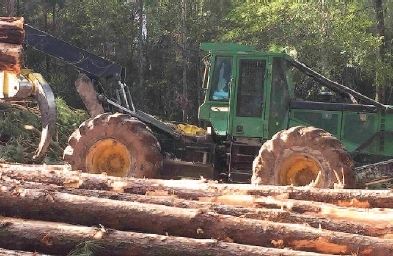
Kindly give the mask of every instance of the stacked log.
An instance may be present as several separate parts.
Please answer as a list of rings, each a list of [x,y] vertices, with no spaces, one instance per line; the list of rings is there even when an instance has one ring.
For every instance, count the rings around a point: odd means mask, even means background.
[[[34,166],[1,164],[0,172],[0,248],[58,255],[78,255],[78,250],[89,248],[97,255],[393,255],[393,210],[388,199],[393,197],[391,191],[345,190],[328,190],[303,187],[302,188],[224,184],[199,180],[152,180],[114,177],[70,171],[64,166]]]
[[[11,17],[0,17],[0,71],[10,71],[19,74],[21,69],[22,64],[22,60],[23,44],[25,34],[24,29],[24,22],[23,18]]]

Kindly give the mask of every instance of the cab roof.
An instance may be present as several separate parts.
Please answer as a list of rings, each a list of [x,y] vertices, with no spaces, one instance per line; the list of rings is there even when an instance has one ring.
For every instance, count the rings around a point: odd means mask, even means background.
[[[290,56],[285,53],[269,52],[258,51],[256,48],[251,46],[234,43],[201,43],[200,45],[200,49],[202,50],[213,54],[218,53],[229,53],[234,55],[239,54],[254,54],[259,56],[263,55],[264,56],[278,56],[286,58],[290,58]]]

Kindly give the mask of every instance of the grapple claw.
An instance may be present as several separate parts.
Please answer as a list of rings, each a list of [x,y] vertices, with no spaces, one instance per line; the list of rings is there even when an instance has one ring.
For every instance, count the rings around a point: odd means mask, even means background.
[[[37,149],[33,157],[34,161],[40,160],[46,153],[51,141],[52,135],[55,129],[56,123],[56,111],[55,98],[51,88],[47,82],[43,79],[41,75],[36,73],[31,73],[33,74],[29,74],[29,79],[34,85],[33,97],[37,100],[41,114],[41,118],[42,128],[40,141]]]

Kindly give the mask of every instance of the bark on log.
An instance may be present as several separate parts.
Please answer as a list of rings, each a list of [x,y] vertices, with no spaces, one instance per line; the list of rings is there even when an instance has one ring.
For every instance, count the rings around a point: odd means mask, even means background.
[[[42,254],[34,252],[17,251],[13,250],[8,250],[0,248],[0,256],[50,256],[46,254]]]
[[[0,17],[0,43],[4,43],[15,44],[19,45],[23,44],[25,32],[24,31],[24,19],[20,17]]]
[[[85,225],[95,225],[102,224],[108,227],[123,230],[130,230],[142,232],[199,238],[211,238],[245,244],[272,247],[285,247],[297,250],[304,250],[322,253],[341,254],[357,253],[357,255],[388,255],[393,254],[393,240],[370,237],[344,233],[321,230],[297,224],[286,224],[267,221],[249,219],[217,214],[199,209],[186,209],[132,202],[123,202],[112,200],[73,195],[64,193],[27,189],[20,191],[3,187],[0,196],[0,208],[5,215],[57,221],[61,221]]]
[[[309,204],[316,204],[307,201],[305,206],[301,204],[299,207],[296,203],[287,202],[269,198],[265,201],[267,209],[239,207],[228,205],[222,205],[226,200],[222,197],[211,199],[209,202],[195,201],[180,199],[175,196],[152,196],[131,194],[108,191],[73,189],[52,185],[38,183],[22,182],[15,180],[3,181],[0,184],[17,189],[21,194],[24,189],[37,189],[67,193],[78,195],[103,198],[122,201],[127,201],[163,205],[182,208],[198,208],[214,212],[218,214],[230,215],[232,216],[286,223],[306,224],[312,227],[330,230],[384,238],[393,238],[393,225],[389,222],[381,223],[377,223],[377,220],[371,222],[367,222],[362,218],[357,222],[352,219],[347,215],[343,217],[335,216],[336,218],[330,219],[325,215],[321,213],[321,207],[327,208],[328,204],[320,203],[311,209],[307,208]],[[366,216],[366,219],[370,219],[367,211],[362,213],[360,216]],[[305,214],[313,210],[320,216],[315,216],[315,214]],[[232,198],[238,196],[228,196]],[[300,214],[295,212],[302,212]]]
[[[58,166],[54,167],[31,166],[0,164],[0,173],[11,178],[16,179],[55,185],[84,189],[104,190],[137,194],[148,194],[175,195],[180,198],[197,200],[204,197],[211,197],[215,196],[237,194],[263,196],[284,196],[289,199],[295,199],[330,203],[342,206],[348,206],[370,208],[393,208],[393,193],[389,190],[366,190],[344,189],[320,189],[303,187],[277,186],[258,186],[243,184],[227,184],[207,183],[203,181],[179,180],[166,180],[123,178],[69,171],[66,167],[62,168]]]
[[[393,223],[393,210],[391,209],[380,208],[372,209],[365,209],[349,207],[341,207],[324,203],[299,200],[287,199],[278,199],[270,197],[262,197],[255,200],[255,204],[261,207],[283,209],[285,209],[299,213],[315,213],[320,216],[324,216],[330,219],[339,219],[359,222],[360,223],[368,223],[376,225],[382,224],[383,225],[389,225],[389,223]]]
[[[20,45],[4,43],[0,43],[0,71],[9,71],[17,73],[20,73],[21,68],[22,64],[22,55],[23,47]]]
[[[58,223],[38,221],[24,220],[12,218],[0,217],[0,224],[1,228],[0,239],[0,246],[7,248],[18,250],[35,250],[46,253],[58,254],[63,255],[75,249],[76,247],[84,244],[95,250],[93,255],[132,256],[145,256],[168,255],[179,256],[190,255],[245,256],[293,256],[297,255],[312,256],[323,256],[320,254],[295,251],[284,249],[265,248],[232,243],[222,242],[211,239],[195,239],[129,232],[125,232],[100,228],[94,228]]]
[[[78,78],[75,82],[75,86],[77,91],[83,102],[88,112],[91,117],[95,117],[96,115],[104,113],[104,111],[103,107],[99,101],[98,101],[96,92],[93,84],[89,77],[88,77],[84,74],[80,74]]]

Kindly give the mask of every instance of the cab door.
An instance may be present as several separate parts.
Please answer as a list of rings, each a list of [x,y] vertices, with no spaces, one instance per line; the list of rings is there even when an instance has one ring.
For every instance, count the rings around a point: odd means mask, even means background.
[[[235,84],[233,88],[235,93],[231,93],[230,104],[230,117],[229,124],[231,136],[250,137],[264,137],[265,121],[264,117],[265,99],[268,76],[268,59],[261,57],[239,57],[236,61],[236,71],[233,79]]]

